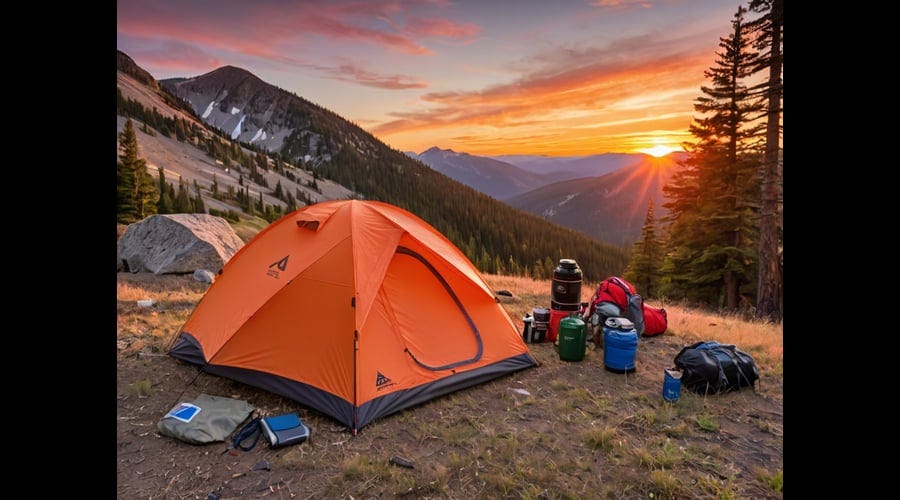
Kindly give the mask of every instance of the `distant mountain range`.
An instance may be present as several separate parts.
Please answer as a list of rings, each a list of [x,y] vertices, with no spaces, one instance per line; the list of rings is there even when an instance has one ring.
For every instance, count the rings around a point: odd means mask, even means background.
[[[660,159],[644,154],[613,153],[574,157],[555,157],[524,155],[511,155],[484,157],[433,147],[419,154],[407,153],[438,171],[495,198],[561,225],[575,229],[602,241],[628,246],[639,238],[649,199],[654,199],[656,217],[664,215],[662,187],[667,183],[678,161],[685,157],[684,153],[674,153]]]
[[[646,217],[649,200],[653,199],[656,219],[663,216],[668,212],[662,205],[665,201],[662,189],[670,180],[683,153],[676,153],[660,158],[643,155],[634,163],[602,176],[568,180],[547,185],[507,200],[508,204],[541,216],[548,220],[577,230],[603,241],[619,245],[630,245],[640,237],[641,229]]]
[[[592,177],[599,176],[638,162],[645,155],[639,154],[617,153],[605,153],[596,155],[565,157],[553,157],[541,155],[505,155],[489,157],[497,160],[512,164],[524,170],[540,174],[553,174],[553,178],[558,181],[584,177]]]
[[[413,156],[433,169],[499,200],[503,200],[532,190],[547,184],[552,177],[528,171],[512,164],[487,157],[476,156],[465,153],[458,153],[452,150],[433,147],[419,154]]]
[[[623,272],[628,258],[627,251],[505,204],[385,145],[371,134],[330,111],[265,82],[241,68],[224,67],[194,78],[167,79],[156,86],[126,54],[117,52],[117,112],[120,131],[126,116],[134,118],[140,154],[148,159],[148,167],[155,176],[157,167],[164,168],[168,181],[177,183],[178,176],[193,184],[192,192],[198,191],[210,208],[240,212],[241,218],[260,218],[246,207],[247,198],[285,207],[284,193],[296,193],[297,202],[345,198],[375,199],[396,205],[418,215],[455,243],[482,271],[548,277],[559,258],[575,258],[589,280]],[[239,204],[233,196],[242,191],[248,192]]]

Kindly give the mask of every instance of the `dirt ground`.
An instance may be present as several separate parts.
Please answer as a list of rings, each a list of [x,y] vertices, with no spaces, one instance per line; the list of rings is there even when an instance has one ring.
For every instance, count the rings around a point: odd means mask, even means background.
[[[671,405],[661,399],[663,371],[682,347],[682,338],[671,335],[640,339],[634,374],[619,374],[604,370],[602,350],[589,349],[583,362],[562,362],[552,342],[529,346],[542,365],[452,394],[373,422],[354,437],[336,421],[292,401],[233,381],[208,374],[164,354],[164,333],[124,328],[121,320],[118,333],[116,443],[118,498],[537,498],[782,498],[783,492],[783,375],[764,372],[756,389],[704,397],[682,390],[682,399]],[[312,430],[311,438],[303,444],[273,450],[262,440],[249,452],[229,450],[226,443],[191,445],[157,433],[156,423],[177,402],[190,401],[202,393],[248,400],[262,416],[296,411]],[[119,316],[137,324],[149,314],[189,314],[196,303],[179,295],[178,289],[201,294],[204,286],[184,278],[122,275],[119,280],[130,280],[166,298],[150,309],[139,309],[132,300],[118,299]],[[397,467],[390,459],[398,456],[413,462],[414,468]]]

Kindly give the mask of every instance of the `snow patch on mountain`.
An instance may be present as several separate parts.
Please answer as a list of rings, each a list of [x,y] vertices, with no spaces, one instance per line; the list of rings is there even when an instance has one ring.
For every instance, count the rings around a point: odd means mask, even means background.
[[[214,100],[209,103],[209,104],[204,112],[201,117],[204,119],[208,118],[212,111],[213,111],[215,104],[216,104]]]
[[[234,129],[231,134],[231,139],[233,140],[237,140],[241,133],[242,125],[246,116],[247,115],[242,115],[239,122],[238,123]]]
[[[255,135],[251,138],[249,142],[252,143],[255,141],[260,140],[260,139],[265,140],[266,138],[264,130],[261,128],[256,131]]]
[[[236,108],[237,107],[232,107],[230,114],[235,115],[240,112],[240,109]]]
[[[577,194],[570,194],[566,196],[566,198],[558,203],[557,206],[561,207],[562,206],[577,196]]]

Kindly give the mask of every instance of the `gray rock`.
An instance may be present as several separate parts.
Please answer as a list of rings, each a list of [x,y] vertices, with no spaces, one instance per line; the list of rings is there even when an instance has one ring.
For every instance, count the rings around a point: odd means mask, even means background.
[[[203,269],[196,269],[193,274],[193,279],[202,283],[208,283],[210,284],[214,282],[215,276],[213,272]]]
[[[196,270],[213,270],[213,274],[217,273],[232,256],[243,246],[243,242],[224,219],[206,214],[168,214],[151,216],[129,226],[117,242],[117,259],[124,271],[137,272],[151,272],[155,274],[176,273],[190,273]]]

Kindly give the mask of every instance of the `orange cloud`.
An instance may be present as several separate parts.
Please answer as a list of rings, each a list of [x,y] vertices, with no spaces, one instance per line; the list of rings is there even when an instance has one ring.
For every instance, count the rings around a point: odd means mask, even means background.
[[[471,23],[466,23],[458,24],[446,19],[434,18],[425,19],[423,18],[413,17],[408,19],[405,27],[405,31],[413,35],[436,36],[451,38],[466,38],[478,35],[481,31],[481,27]]]
[[[692,117],[692,100],[699,92],[704,70],[710,63],[712,52],[679,50],[679,46],[690,46],[690,40],[653,40],[643,38],[623,41],[604,50],[564,51],[540,56],[526,62],[529,66],[542,68],[508,83],[476,91],[432,92],[421,96],[422,106],[418,111],[393,114],[396,119],[371,128],[372,133],[386,141],[414,144],[416,149],[437,145],[480,154],[498,154],[509,151],[536,152],[536,144],[541,144],[541,154],[585,154],[601,151],[629,151],[648,145],[649,138],[643,135],[648,130],[655,130],[675,141],[681,141]],[[453,144],[425,142],[449,135],[453,137]]]

